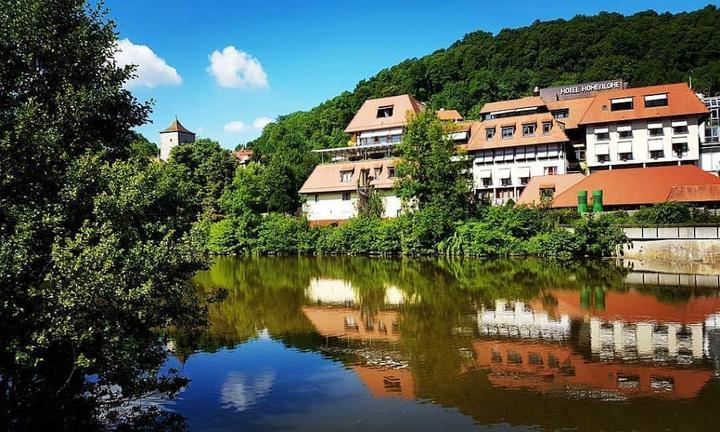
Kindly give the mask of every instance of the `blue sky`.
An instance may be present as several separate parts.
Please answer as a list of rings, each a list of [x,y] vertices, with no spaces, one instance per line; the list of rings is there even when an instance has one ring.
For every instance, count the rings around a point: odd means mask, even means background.
[[[257,137],[263,124],[279,115],[310,108],[345,90],[352,90],[357,82],[407,58],[419,57],[448,46],[470,31],[483,30],[495,33],[504,28],[528,25],[537,19],[546,20],[609,11],[629,14],[646,9],[675,12],[701,8],[710,2],[706,1],[559,1],[538,3],[509,0],[499,1],[394,1],[356,2],[342,1],[180,0],[107,0],[106,4],[117,25],[125,62],[142,63],[145,67],[131,89],[140,100],[155,100],[152,122],[139,129],[151,141],[158,142],[158,132],[169,124],[176,114],[186,127],[229,148]]]

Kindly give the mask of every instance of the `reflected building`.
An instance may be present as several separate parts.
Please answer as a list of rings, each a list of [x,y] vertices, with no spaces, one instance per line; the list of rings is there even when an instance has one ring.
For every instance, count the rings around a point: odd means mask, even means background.
[[[563,314],[557,319],[550,317],[546,311],[535,311],[523,302],[517,301],[510,303],[504,299],[497,299],[495,303],[495,310],[488,310],[483,306],[477,313],[478,328],[481,335],[525,338],[526,339],[544,339],[556,341],[562,341],[568,339],[570,332],[570,320],[568,314]]]

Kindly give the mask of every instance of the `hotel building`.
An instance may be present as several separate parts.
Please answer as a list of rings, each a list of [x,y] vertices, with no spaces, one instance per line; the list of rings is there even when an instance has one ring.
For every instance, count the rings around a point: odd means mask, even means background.
[[[408,94],[369,100],[365,101],[345,130],[350,137],[347,147],[322,149],[314,151],[322,156],[323,163],[317,166],[303,185],[299,192],[306,200],[302,210],[313,224],[327,225],[337,223],[356,216],[359,202],[372,191],[379,193],[384,205],[384,218],[395,218],[401,210],[401,200],[393,191],[395,179],[395,147],[402,141],[408,120],[406,115],[420,113],[426,106]],[[450,137],[458,143],[467,143],[470,131],[469,125],[457,124]],[[463,119],[456,110],[441,110],[436,113],[441,120],[456,123]]]
[[[701,130],[702,137],[701,142],[702,142],[700,151],[701,157],[701,168],[706,171],[720,172],[720,96],[706,97],[701,96],[703,101],[710,112]]]
[[[667,165],[681,165],[685,164],[700,165],[700,126],[709,112],[708,108],[685,83],[672,84],[614,90],[596,94],[579,124],[585,127],[586,137],[587,165],[590,172],[607,169]]]

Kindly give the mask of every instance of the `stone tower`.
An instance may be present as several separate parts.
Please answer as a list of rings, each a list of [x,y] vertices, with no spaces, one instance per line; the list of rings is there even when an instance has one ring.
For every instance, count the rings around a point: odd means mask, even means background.
[[[171,150],[179,144],[187,143],[191,143],[195,141],[195,134],[184,127],[176,118],[169,127],[160,132],[160,159],[165,161],[169,158]]]

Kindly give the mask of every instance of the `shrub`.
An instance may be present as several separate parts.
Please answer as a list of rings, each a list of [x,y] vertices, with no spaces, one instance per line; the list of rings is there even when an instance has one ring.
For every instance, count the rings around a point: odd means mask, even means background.
[[[460,224],[451,237],[440,243],[439,248],[442,252],[448,255],[470,256],[474,257],[503,256],[522,253],[522,241],[514,237],[500,226],[487,222],[469,222]]]
[[[670,202],[665,202],[642,208],[636,211],[632,216],[633,220],[642,224],[672,224],[689,222],[692,218],[690,206],[684,203]]]
[[[284,255],[290,254],[307,253],[314,250],[315,237],[316,231],[310,229],[307,220],[287,215],[275,213],[271,213],[264,218],[257,231],[257,238],[254,247],[255,252],[261,254]]]
[[[610,218],[602,216],[596,217],[591,216],[580,219],[573,225],[578,243],[582,246],[582,251],[581,255],[593,257],[613,256],[616,251],[616,247],[627,242],[627,238],[621,228],[614,224]]]

